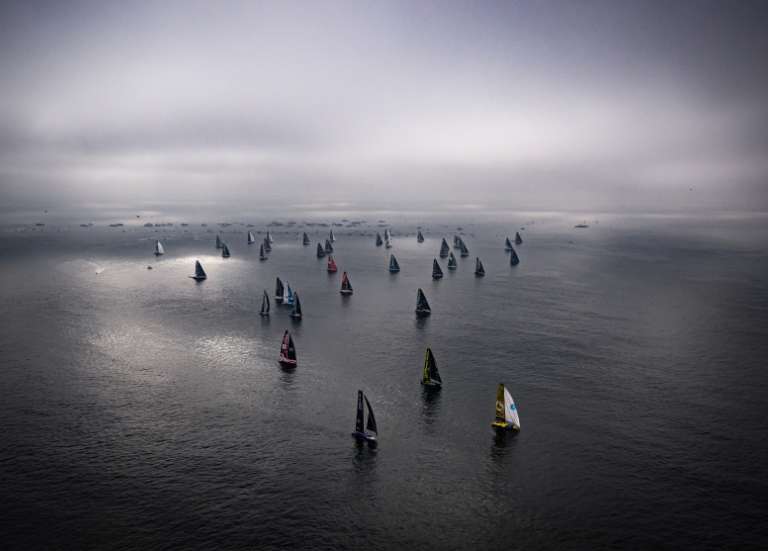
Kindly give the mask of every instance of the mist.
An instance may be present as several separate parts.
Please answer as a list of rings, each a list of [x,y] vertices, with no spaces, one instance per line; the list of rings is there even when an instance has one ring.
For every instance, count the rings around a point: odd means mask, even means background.
[[[767,208],[768,78],[764,69],[768,43],[764,30],[768,7],[761,2],[676,2],[673,6],[640,2],[391,2],[380,4],[356,2],[171,2],[102,3],[98,2],[3,3],[0,13],[0,201],[3,211],[74,205],[251,205],[260,207],[433,209],[462,208],[645,211],[763,210]]]

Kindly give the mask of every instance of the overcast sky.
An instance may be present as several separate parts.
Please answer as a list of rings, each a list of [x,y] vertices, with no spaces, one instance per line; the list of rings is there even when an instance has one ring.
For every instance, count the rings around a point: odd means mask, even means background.
[[[768,2],[634,1],[377,2],[360,0],[347,2],[163,1],[152,2],[1,2],[0,14],[0,202],[13,207],[62,202],[122,202],[257,201],[299,205],[316,201],[395,204],[465,203],[529,209],[768,209]]]

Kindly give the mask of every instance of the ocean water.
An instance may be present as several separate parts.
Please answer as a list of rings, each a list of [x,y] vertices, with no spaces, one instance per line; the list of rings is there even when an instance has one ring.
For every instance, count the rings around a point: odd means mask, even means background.
[[[113,229],[102,222],[88,228],[61,221],[41,227],[7,223],[0,230],[0,538],[4,549],[278,549],[298,549],[763,548],[768,544],[768,432],[768,244],[765,218],[606,217],[579,231],[566,216],[509,216],[458,222],[471,253],[454,272],[435,283],[429,276],[442,238],[456,234],[456,219],[395,217],[393,249],[374,246],[378,215],[357,228],[335,227],[338,273],[329,275],[314,249],[329,228],[276,226],[273,254],[262,263],[239,223],[219,229],[214,220],[190,219],[188,227],[143,228],[144,218]],[[294,324],[280,305],[266,321],[257,315],[264,288],[273,296],[276,275],[300,293],[305,319]],[[518,436],[496,437],[491,428],[497,383],[505,382],[518,404],[522,428]],[[351,436],[358,388],[369,396],[380,428],[378,449],[358,448]],[[445,384],[438,396],[424,396],[419,381],[425,346],[432,346]],[[300,366],[287,372],[276,363],[283,330],[293,333]],[[524,225],[519,266],[510,268],[502,240]],[[434,311],[428,319],[415,319],[417,288],[422,287]],[[355,292],[350,298],[338,293],[342,270],[348,270]],[[219,257],[213,232],[219,232],[233,251],[230,260]],[[210,276],[203,284],[188,278],[198,258]],[[167,254],[157,260],[152,253],[153,239],[162,238]],[[244,219],[262,238],[268,220]],[[389,253],[396,253],[402,272],[387,273]],[[486,278],[473,276],[475,255],[486,265]],[[422,222],[426,241],[418,245],[414,229]],[[312,246],[301,246],[300,231],[309,232]]]

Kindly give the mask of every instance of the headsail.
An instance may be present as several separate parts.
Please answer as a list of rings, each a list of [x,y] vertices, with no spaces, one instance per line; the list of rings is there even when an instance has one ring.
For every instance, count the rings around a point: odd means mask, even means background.
[[[483,276],[485,275],[485,271],[482,263],[479,258],[480,257],[476,257],[476,262],[475,275],[478,276]]]
[[[317,246],[317,253],[316,253],[318,258],[322,258],[326,255],[325,251],[320,243],[318,243]]]
[[[276,278],[275,297],[275,301],[279,303],[282,302],[284,294],[284,287],[282,282],[279,277]]]
[[[448,256],[450,249],[446,240],[443,238],[442,240],[440,252],[439,257],[444,258],[448,257]]]
[[[390,273],[396,273],[400,271],[399,263],[398,262],[394,254],[392,254],[390,258],[389,269]]]
[[[343,273],[340,292],[342,294],[353,294],[353,289],[350,280],[346,271]]]
[[[456,270],[457,268],[457,261],[452,251],[449,254],[449,258],[448,262],[447,267],[450,270]]]
[[[425,358],[423,370],[422,383],[423,385],[432,386],[441,386],[442,381],[437,368],[437,364],[433,354],[431,348],[427,347],[425,354]]]
[[[283,304],[288,305],[293,305],[294,297],[294,293],[291,288],[289,283],[286,283],[283,298]]]
[[[248,231],[247,238],[247,242],[249,245],[255,243],[256,239],[255,236],[252,231]]]
[[[163,255],[165,253],[164,248],[162,244],[159,240],[156,240],[155,243],[154,250],[154,254],[157,256]]]
[[[368,417],[366,425],[366,429],[375,435],[377,434],[377,426],[371,405],[367,397],[368,396],[363,395],[367,407],[368,413]]]
[[[439,279],[443,277],[443,273],[441,268],[439,264],[436,259],[433,259],[433,265],[432,278],[435,279]]]
[[[417,292],[417,299],[416,314],[420,316],[425,316],[431,314],[431,309],[423,292],[420,287]]]

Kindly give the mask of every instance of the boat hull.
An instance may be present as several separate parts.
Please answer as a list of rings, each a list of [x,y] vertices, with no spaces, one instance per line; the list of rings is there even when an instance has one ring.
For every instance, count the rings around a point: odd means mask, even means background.
[[[351,290],[346,290],[342,289],[344,290],[340,290],[340,294],[345,295],[349,295],[353,294],[353,291]]]
[[[207,279],[207,277],[196,276],[192,275],[194,276],[188,276],[188,277],[197,281],[203,281]]]
[[[475,276],[479,277],[483,277],[485,276],[485,272],[480,272],[476,271],[475,274]]]
[[[427,381],[422,380],[421,383],[425,389],[440,389],[442,385],[438,382],[433,380]]]
[[[356,431],[351,433],[352,437],[359,442],[367,442],[372,445],[375,445],[377,442],[377,437],[371,434]]]
[[[517,432],[521,429],[519,427],[511,423],[496,421],[491,425],[496,431],[500,432],[504,432],[511,431]]]
[[[417,316],[421,317],[425,317],[431,315],[431,310],[416,309],[415,312]]]
[[[296,368],[297,366],[297,361],[285,357],[281,355],[279,358],[279,363],[282,367],[289,368]]]

